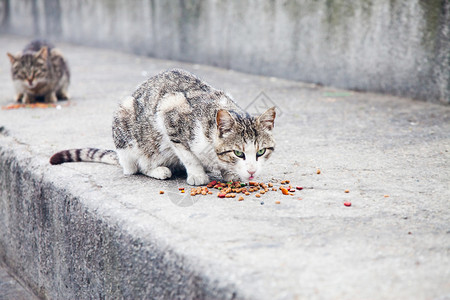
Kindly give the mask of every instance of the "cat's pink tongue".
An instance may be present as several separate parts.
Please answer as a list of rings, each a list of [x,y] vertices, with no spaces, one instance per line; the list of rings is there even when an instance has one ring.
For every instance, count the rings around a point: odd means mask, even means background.
[[[250,175],[249,180],[253,180],[254,178],[255,177],[251,176]]]

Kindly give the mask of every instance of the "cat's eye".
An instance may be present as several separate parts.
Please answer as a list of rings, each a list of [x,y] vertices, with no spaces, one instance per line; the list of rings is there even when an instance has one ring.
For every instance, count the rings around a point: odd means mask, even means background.
[[[238,150],[234,150],[234,154],[238,157],[241,158],[245,158],[245,154],[242,152]]]
[[[263,155],[264,155],[265,151],[266,153],[266,148],[263,148],[257,151],[257,157],[259,157]]]

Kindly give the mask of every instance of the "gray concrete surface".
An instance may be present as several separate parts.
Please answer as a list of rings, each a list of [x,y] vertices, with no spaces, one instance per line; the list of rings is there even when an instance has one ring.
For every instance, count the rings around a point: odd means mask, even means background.
[[[60,44],[72,68],[71,102],[61,102],[61,109],[36,109],[0,110],[0,260],[39,297],[55,299],[120,298],[255,299],[450,299],[450,107],[401,98],[340,90],[273,78],[248,75],[211,67],[151,59],[117,52],[64,44]],[[68,148],[94,146],[112,148],[111,128],[112,113],[120,99],[128,95],[146,77],[171,67],[181,67],[196,73],[213,85],[231,93],[241,106],[256,111],[271,101],[280,108],[274,131],[278,146],[259,181],[290,179],[292,184],[306,187],[293,198],[273,193],[259,199],[251,197],[239,203],[236,199],[220,199],[214,196],[180,199],[178,187],[187,187],[183,177],[162,182],[141,176],[124,177],[117,166],[83,163],[50,166],[48,159],[56,151]],[[6,57],[0,60],[0,106],[12,103],[14,92],[9,73],[9,63]],[[14,36],[0,36],[0,53],[19,50],[28,41]],[[346,201],[351,201],[352,207],[343,206]],[[267,96],[253,100],[262,92]]]
[[[7,270],[0,265],[0,300],[26,300],[39,299],[28,291],[16,281],[13,277],[8,274]]]
[[[30,36],[42,36],[80,44],[100,46],[128,51],[140,55],[205,64],[256,74],[281,77],[300,81],[363,91],[380,92],[416,98],[429,101],[450,103],[450,0],[382,0],[374,1],[316,0],[259,1],[251,0],[232,1],[198,0],[181,1],[147,0],[85,0],[81,2],[66,0],[0,0],[0,31]]]

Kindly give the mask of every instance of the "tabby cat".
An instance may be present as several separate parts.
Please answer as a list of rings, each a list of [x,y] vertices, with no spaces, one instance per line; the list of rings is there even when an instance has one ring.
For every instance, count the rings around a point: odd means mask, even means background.
[[[41,100],[47,103],[55,103],[59,99],[69,99],[67,91],[70,79],[70,72],[66,61],[61,52],[50,43],[42,40],[34,40],[26,46],[22,52],[16,55],[7,53],[11,63],[11,72],[13,81],[17,92],[16,101],[27,104]]]
[[[220,171],[224,180],[252,180],[260,171],[264,163],[271,155],[274,150],[275,144],[272,132],[276,113],[274,108],[270,108],[258,117],[251,116],[236,105],[230,96],[219,90],[215,89],[192,74],[184,70],[174,69],[159,74],[149,79],[138,87],[136,91],[122,102],[115,114],[112,127],[112,133],[116,151],[95,149],[82,149],[64,150],[53,155],[50,160],[50,164],[60,164],[66,162],[86,161],[114,164],[120,163],[125,174],[141,173],[157,179],[166,179],[171,177],[173,171],[184,169],[187,173],[187,183],[191,185],[202,185],[209,181],[207,171]]]

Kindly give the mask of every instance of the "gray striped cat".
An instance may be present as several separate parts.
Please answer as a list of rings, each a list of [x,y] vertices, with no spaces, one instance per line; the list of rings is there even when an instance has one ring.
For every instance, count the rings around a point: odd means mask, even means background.
[[[170,178],[173,172],[180,169],[185,169],[187,173],[187,183],[191,185],[201,185],[209,182],[207,171],[220,171],[224,180],[252,180],[261,170],[264,163],[271,155],[274,150],[275,144],[272,132],[276,113],[273,107],[257,117],[251,116],[244,111],[224,92],[213,88],[187,71],[175,69],[158,74],[149,79],[137,88],[135,92],[121,103],[114,116],[112,131],[116,151],[95,149],[76,149],[57,152],[50,160],[51,164],[80,161],[100,162],[113,164],[120,163],[125,174],[141,173],[153,178],[162,179]]]
[[[22,52],[16,55],[7,53],[11,63],[11,72],[13,81],[17,92],[16,101],[26,104],[32,103],[41,99],[47,103],[55,103],[59,99],[69,99],[67,91],[70,80],[70,72],[66,61],[61,52],[50,43],[42,40],[34,40],[26,46]]]

